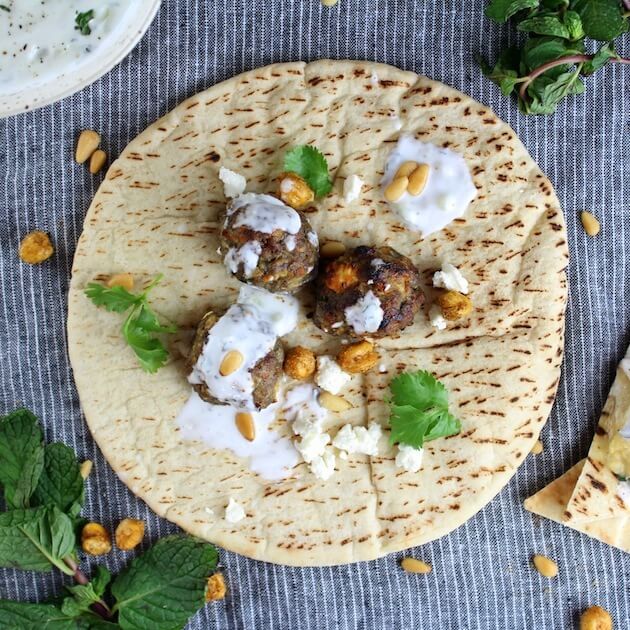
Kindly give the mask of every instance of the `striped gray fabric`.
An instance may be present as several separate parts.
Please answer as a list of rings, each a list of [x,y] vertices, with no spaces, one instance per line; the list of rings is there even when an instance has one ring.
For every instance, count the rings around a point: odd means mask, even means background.
[[[613,614],[618,629],[630,628],[630,556],[523,511],[522,500],[551,481],[586,454],[617,363],[630,340],[630,68],[611,66],[587,81],[587,93],[564,103],[554,117],[526,118],[481,75],[472,55],[478,51],[494,58],[501,46],[515,37],[508,28],[491,24],[483,15],[484,0],[456,3],[439,0],[341,0],[338,7],[326,9],[316,0],[166,0],[148,33],[125,61],[95,84],[53,106],[0,122],[0,347],[0,413],[25,404],[44,419],[47,440],[62,440],[96,465],[89,482],[85,515],[110,527],[128,515],[148,521],[147,544],[177,528],[153,515],[114,475],[93,443],[83,421],[68,362],[65,329],[66,296],[73,253],[87,208],[100,180],[71,161],[77,131],[92,127],[102,132],[104,147],[114,156],[146,126],[188,96],[236,73],[272,62],[327,57],[377,60],[421,73],[459,89],[490,106],[513,127],[554,184],[565,210],[572,256],[565,365],[556,405],[542,435],[545,453],[528,459],[515,478],[488,507],[449,536],[412,552],[435,567],[430,576],[404,575],[397,565],[400,553],[375,562],[333,568],[301,569],[269,565],[224,552],[220,555],[231,593],[226,600],[208,606],[191,621],[188,628],[311,630],[425,629],[456,630],[545,628],[561,630],[576,627],[580,609],[597,602]],[[58,575],[0,570],[0,598],[42,600],[60,592],[62,581]],[[16,256],[20,237],[36,227],[51,232],[57,250],[54,260],[36,268],[21,264]],[[544,553],[558,560],[561,575],[550,582],[528,566],[532,553]],[[602,219],[603,231],[595,240],[585,237],[578,212],[586,207]],[[115,551],[100,561],[116,572],[130,557]],[[630,36],[625,36],[625,51],[630,55]]]

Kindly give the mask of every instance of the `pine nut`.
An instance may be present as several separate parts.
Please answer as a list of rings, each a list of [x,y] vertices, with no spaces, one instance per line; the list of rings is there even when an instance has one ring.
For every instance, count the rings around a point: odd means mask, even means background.
[[[425,188],[428,180],[430,169],[428,164],[423,163],[418,166],[417,169],[412,172],[409,177],[409,182],[407,190],[411,195],[416,196],[420,195]]]
[[[102,169],[106,162],[107,158],[106,154],[103,150],[97,149],[92,155],[90,159],[89,170],[91,174],[96,174]]]
[[[387,201],[391,202],[395,202],[399,200],[403,195],[407,189],[410,180],[406,176],[393,179],[387,187],[385,188],[384,195]]]
[[[543,445],[541,441],[537,439],[537,441],[532,448],[530,452],[535,455],[539,454],[543,452]]]
[[[346,246],[342,243],[337,241],[329,241],[320,246],[320,256],[323,258],[336,258],[344,254],[346,250]]]
[[[584,210],[581,214],[581,221],[585,231],[590,236],[594,236],[598,234],[600,230],[600,224],[598,220],[590,213]]]
[[[409,177],[418,167],[418,163],[414,161],[406,161],[399,167],[394,177],[396,179],[402,177]]]
[[[83,130],[81,133],[77,142],[75,157],[77,163],[81,164],[87,161],[98,148],[101,139],[99,134],[92,130]]]
[[[549,558],[545,556],[539,555],[533,555],[532,561],[535,567],[541,575],[548,578],[552,578],[557,576],[558,572],[558,565],[554,561]]]
[[[110,288],[117,286],[121,286],[128,291],[131,291],[134,287],[134,279],[132,274],[128,273],[121,273],[112,275],[107,282],[107,286]]]
[[[80,468],[80,474],[83,479],[87,479],[91,472],[93,467],[93,462],[90,460],[86,460],[81,463]]]
[[[325,391],[322,391],[319,396],[318,401],[321,406],[330,411],[335,412],[340,412],[352,408],[351,404],[341,396],[335,395]]]
[[[239,431],[244,438],[249,441],[254,441],[255,437],[255,426],[252,414],[247,412],[237,412],[235,419],[235,423]]]
[[[244,358],[240,352],[236,350],[231,350],[224,356],[220,365],[219,369],[219,373],[223,376],[227,376],[239,369],[243,362]]]
[[[432,566],[420,560],[410,557],[405,557],[401,562],[401,567],[407,572],[425,574],[429,574],[432,570]]]

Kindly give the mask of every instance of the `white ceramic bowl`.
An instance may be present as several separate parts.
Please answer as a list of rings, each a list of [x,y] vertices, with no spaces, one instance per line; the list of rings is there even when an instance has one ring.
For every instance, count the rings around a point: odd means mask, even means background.
[[[161,4],[161,0],[130,0],[134,7],[124,15],[125,22],[111,38],[100,47],[98,55],[91,55],[80,63],[75,63],[59,76],[34,82],[30,80],[10,92],[0,92],[0,118],[19,113],[36,109],[57,101],[76,92],[95,81],[126,57],[147,30]]]

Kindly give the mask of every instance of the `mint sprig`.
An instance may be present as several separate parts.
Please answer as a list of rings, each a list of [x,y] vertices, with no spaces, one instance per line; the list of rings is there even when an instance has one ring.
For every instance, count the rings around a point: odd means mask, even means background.
[[[502,93],[507,96],[513,94],[517,96],[520,110],[528,114],[549,114],[554,112],[561,101],[571,95],[584,93],[585,87],[581,77],[589,75],[611,62],[630,65],[630,59],[621,58],[614,50],[614,40],[629,29],[630,11],[625,11],[621,0],[491,0],[486,9],[486,15],[497,22],[514,21],[516,28],[528,38],[519,47],[512,47],[502,52],[493,66],[478,58],[483,73],[501,88]],[[603,43],[593,55],[586,52],[586,37]]]
[[[142,369],[149,373],[154,373],[166,363],[169,355],[167,350],[156,334],[173,333],[177,331],[177,327],[172,325],[162,325],[148,303],[148,294],[160,281],[162,276],[158,275],[140,294],[131,293],[121,286],[108,287],[98,283],[89,283],[84,293],[96,306],[103,307],[110,312],[123,313],[129,310],[129,313],[123,324],[121,331],[124,339],[133,351]]]
[[[78,566],[76,529],[84,495],[84,484],[76,457],[69,447],[58,443],[44,445],[37,418],[27,410],[20,409],[0,419],[0,480],[9,510],[0,514],[0,567],[10,567],[36,571],[49,571],[55,568],[74,578],[78,584],[66,588],[66,596],[54,603],[33,604],[0,600],[0,628],[45,628],[49,630],[174,630],[184,626],[188,618],[204,605],[207,579],[217,566],[217,552],[213,545],[188,536],[172,536],[162,539],[143,555],[137,557],[110,584],[111,576],[102,566],[97,568],[91,581]]]
[[[300,145],[293,148],[285,154],[284,161],[284,171],[295,173],[304,179],[312,190],[317,198],[322,197],[328,194],[332,188],[332,181],[329,175],[329,169],[325,156],[316,148],[309,145]]]
[[[402,373],[390,381],[391,397],[389,401],[391,410],[390,421],[391,431],[390,440],[391,444],[401,443],[417,448],[423,448],[424,442],[460,433],[462,423],[448,411],[448,393],[444,385],[428,371],[418,371],[411,373]]]

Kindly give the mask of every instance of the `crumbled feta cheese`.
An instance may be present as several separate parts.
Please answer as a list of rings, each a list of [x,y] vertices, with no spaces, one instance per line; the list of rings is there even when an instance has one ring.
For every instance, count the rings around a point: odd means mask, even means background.
[[[292,425],[292,429],[295,435],[303,436],[312,431],[321,431],[322,422],[322,418],[315,413],[310,407],[304,407],[298,411]]]
[[[378,446],[382,433],[381,425],[375,422],[371,422],[368,428],[361,426],[354,427],[349,424],[344,425],[338,432],[333,441],[333,446],[348,453],[357,453],[369,455],[374,455],[378,454]]]
[[[239,196],[245,191],[246,185],[246,180],[244,176],[222,166],[219,171],[219,179],[224,183],[224,195],[229,198],[234,198]]]
[[[423,456],[423,448],[418,449],[408,445],[403,444],[399,444],[395,462],[397,466],[402,468],[409,472],[417,472],[421,468]]]
[[[442,269],[434,274],[433,279],[433,285],[434,287],[457,291],[463,294],[468,294],[468,282],[457,268],[453,265],[447,262],[442,264]]]
[[[335,456],[331,448],[327,448],[322,455],[315,458],[310,462],[310,468],[315,477],[324,480],[326,480],[334,474],[335,470]]]
[[[225,510],[225,518],[228,522],[232,523],[236,523],[243,519],[246,515],[244,510],[242,506],[238,503],[230,496],[229,502]]]
[[[351,174],[344,182],[343,189],[344,199],[346,203],[350,203],[356,200],[360,197],[361,189],[363,184],[363,180],[355,174]]]
[[[319,387],[333,394],[337,394],[351,378],[349,374],[342,370],[338,363],[334,359],[329,356],[324,355],[317,358],[317,369],[315,381]]]
[[[439,330],[444,330],[447,326],[447,321],[443,316],[440,307],[435,304],[430,307],[429,313],[429,318],[432,326],[433,326]]]
[[[359,298],[355,304],[345,308],[344,313],[346,321],[353,329],[356,334],[372,333],[377,331],[384,317],[384,313],[379,299],[370,289],[363,297]]]
[[[313,429],[302,436],[301,441],[295,443],[296,448],[302,456],[305,462],[310,463],[317,457],[321,457],[324,453],[327,445],[330,441],[330,436],[326,433],[322,433],[321,430]]]

